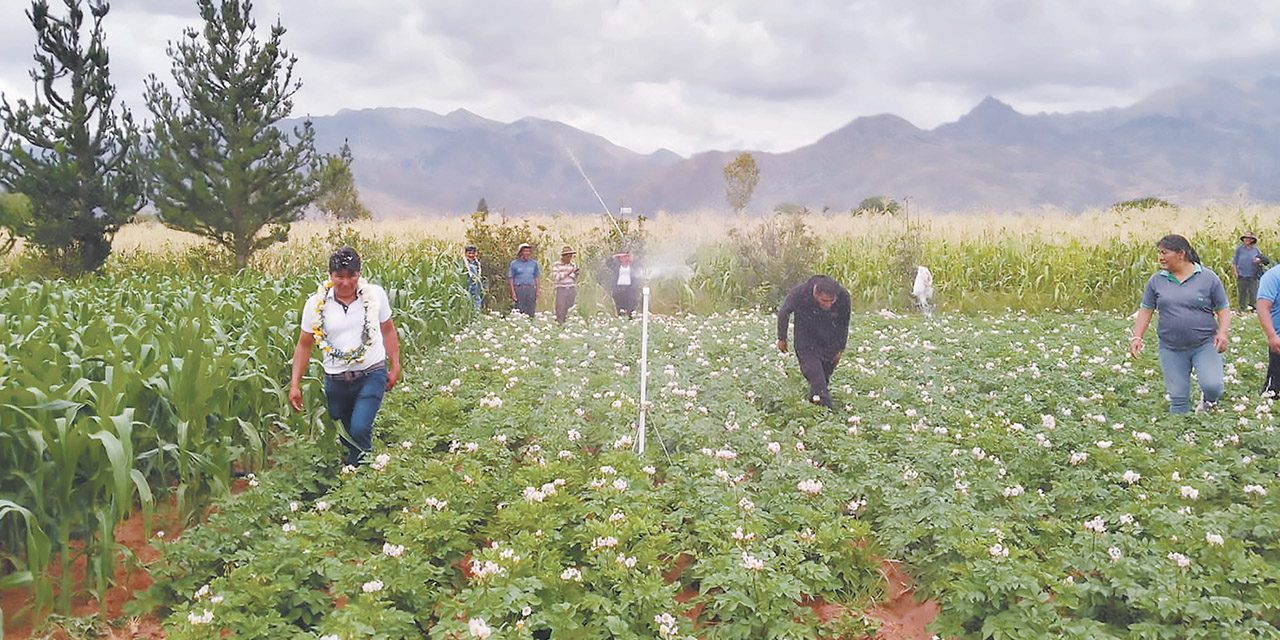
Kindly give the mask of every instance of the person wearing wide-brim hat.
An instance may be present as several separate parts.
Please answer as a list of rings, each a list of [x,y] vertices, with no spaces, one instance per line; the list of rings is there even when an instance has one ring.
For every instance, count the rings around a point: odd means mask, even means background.
[[[531,317],[535,314],[541,273],[540,265],[532,259],[533,247],[527,243],[523,243],[518,246],[517,258],[509,264],[508,281],[509,289],[517,310]]]
[[[570,245],[564,245],[561,252],[561,259],[550,267],[552,281],[555,292],[555,306],[557,322],[564,324],[569,310],[576,301],[576,290],[579,274],[579,267],[573,262],[573,258],[576,253]]]
[[[1266,266],[1271,263],[1271,259],[1261,252],[1256,246],[1257,238],[1252,232],[1245,232],[1240,238],[1241,243],[1235,250],[1232,261],[1233,271],[1237,280],[1239,310],[1243,312],[1255,308],[1258,293],[1259,279]]]

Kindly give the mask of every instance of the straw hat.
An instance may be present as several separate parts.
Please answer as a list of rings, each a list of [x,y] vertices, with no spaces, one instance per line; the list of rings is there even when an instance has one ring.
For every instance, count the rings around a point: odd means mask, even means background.
[[[562,248],[561,255],[572,255],[576,254],[576,253],[571,246],[566,244]]]
[[[1240,238],[1241,241],[1244,241],[1246,239],[1253,239],[1256,243],[1257,237],[1251,232],[1245,232]]]

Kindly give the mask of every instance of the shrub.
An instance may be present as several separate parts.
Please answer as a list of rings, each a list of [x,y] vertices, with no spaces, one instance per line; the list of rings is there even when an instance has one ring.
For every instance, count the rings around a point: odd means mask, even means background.
[[[852,212],[854,216],[865,215],[880,215],[884,214],[893,215],[898,215],[901,211],[901,205],[896,201],[891,198],[880,196],[865,198]]]
[[[1176,205],[1155,197],[1143,197],[1145,198],[1133,199],[1117,203],[1112,206],[1112,210],[1118,212],[1140,210],[1147,210],[1157,208],[1162,208],[1177,209]]]

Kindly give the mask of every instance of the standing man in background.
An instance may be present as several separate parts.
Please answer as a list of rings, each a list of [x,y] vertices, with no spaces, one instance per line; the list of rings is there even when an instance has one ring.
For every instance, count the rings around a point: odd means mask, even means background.
[[[849,292],[828,275],[817,275],[790,290],[777,312],[777,348],[783,353],[787,352],[787,333],[790,315],[794,314],[794,348],[802,373],[810,385],[809,401],[831,408],[832,404],[829,388],[830,378],[847,344],[851,305]]]
[[[553,286],[555,293],[555,310],[558,323],[563,324],[566,320],[568,311],[573,305],[576,299],[576,288],[578,281],[579,267],[571,261],[576,252],[568,244],[562,248],[561,258],[559,262],[553,263],[550,269]]]
[[[521,243],[518,248],[517,258],[509,264],[508,283],[511,295],[517,310],[531,317],[535,314],[541,272],[539,264],[532,259],[533,247],[527,243]]]
[[[1259,279],[1266,265],[1271,264],[1271,259],[1261,252],[1256,246],[1256,236],[1251,232],[1247,232],[1240,237],[1241,244],[1235,249],[1232,261],[1233,270],[1237,279],[1239,312],[1255,308],[1259,287]]]

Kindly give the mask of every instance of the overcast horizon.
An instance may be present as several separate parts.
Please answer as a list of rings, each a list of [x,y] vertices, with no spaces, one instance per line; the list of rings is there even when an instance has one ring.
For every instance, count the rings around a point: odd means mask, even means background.
[[[881,0],[787,4],[760,0],[634,0],[467,3],[447,1],[377,0],[357,4],[340,0],[260,0],[253,5],[260,39],[278,19],[285,26],[284,47],[299,58],[294,74],[303,81],[292,115],[319,117],[345,110],[384,107],[419,108],[442,114],[461,108],[493,121],[510,122],[529,116],[562,122],[643,154],[663,147],[685,156],[708,150],[789,151],[810,143],[860,117],[891,112],[926,130],[957,119],[989,95],[1024,113],[1060,113],[1128,106],[1159,89],[1208,76],[1248,86],[1273,73],[1280,56],[1280,3],[1254,0],[1229,3],[1167,0],[1044,2],[993,0],[962,4]],[[147,116],[142,97],[143,78],[153,73],[174,90],[166,47],[199,22],[195,0],[115,0],[105,22],[113,78],[120,98],[140,117]],[[8,100],[30,99],[35,35],[22,0],[4,0],[0,9],[0,90]],[[52,13],[64,14],[63,0],[50,0]]]

